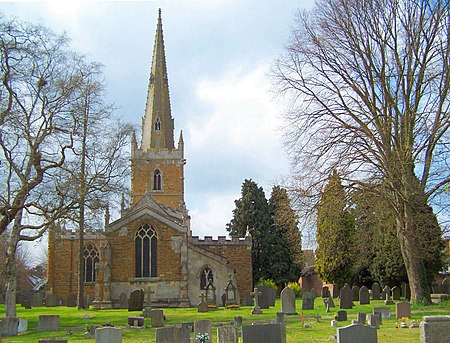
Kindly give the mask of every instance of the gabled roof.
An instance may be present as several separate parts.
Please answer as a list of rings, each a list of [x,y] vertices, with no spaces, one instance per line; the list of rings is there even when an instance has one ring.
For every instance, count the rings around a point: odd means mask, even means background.
[[[115,231],[131,223],[144,218],[154,219],[164,224],[181,232],[186,232],[187,228],[184,224],[184,212],[163,206],[155,201],[147,191],[144,196],[134,205],[129,209],[126,212],[121,218],[109,224],[106,230],[108,232]]]

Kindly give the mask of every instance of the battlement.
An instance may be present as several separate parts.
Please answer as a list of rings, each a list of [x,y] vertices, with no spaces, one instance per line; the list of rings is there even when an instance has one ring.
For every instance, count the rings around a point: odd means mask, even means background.
[[[136,148],[138,149],[133,149],[132,154],[132,159],[139,160],[172,160],[175,162],[181,161],[184,163],[183,155],[183,151],[180,149],[144,149]]]
[[[73,240],[78,239],[79,235],[79,230],[75,229],[61,229],[58,236],[59,239],[66,239]],[[86,240],[104,239],[104,232],[99,230],[86,230],[84,233],[84,240]]]
[[[189,237],[189,242],[195,245],[234,245],[251,246],[252,242],[252,238],[249,235],[244,238],[232,237],[228,240],[226,236],[218,236],[216,240],[215,238],[214,240],[212,236],[204,236],[204,239],[200,239],[199,236],[193,236]]]

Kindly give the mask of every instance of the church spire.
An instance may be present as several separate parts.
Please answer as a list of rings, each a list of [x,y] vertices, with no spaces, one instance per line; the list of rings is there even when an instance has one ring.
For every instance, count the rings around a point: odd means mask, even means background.
[[[174,149],[174,125],[171,113],[169,91],[166,62],[162,27],[161,10],[159,11],[157,26],[154,45],[153,56],[148,89],[146,108],[143,120],[142,135],[142,141],[141,146],[142,150],[155,149]]]

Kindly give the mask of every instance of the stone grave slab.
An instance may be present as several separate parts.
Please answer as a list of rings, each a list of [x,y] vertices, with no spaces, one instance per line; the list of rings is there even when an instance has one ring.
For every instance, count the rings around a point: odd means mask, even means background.
[[[339,310],[337,313],[337,314],[335,318],[338,321],[347,321],[347,311],[343,310]]]
[[[47,293],[45,297],[45,306],[48,307],[53,307],[59,305],[59,301],[58,297],[57,297],[51,293]]]
[[[260,343],[264,342],[277,343],[282,343],[281,334],[280,324],[265,324],[261,325],[242,326],[242,339],[243,343]]]
[[[26,309],[31,309],[32,307],[32,299],[30,298],[23,298],[21,302],[23,308],[24,307]]]
[[[59,331],[60,327],[60,316],[58,315],[39,315],[38,327],[38,331]]]
[[[322,298],[328,298],[330,295],[329,287],[327,286],[323,286],[322,289],[322,295],[321,293]]]
[[[446,278],[442,281],[441,286],[442,292],[446,294],[450,294],[450,279],[448,278]]]
[[[98,343],[121,343],[122,341],[122,331],[120,328],[108,327],[100,327],[102,328],[97,328],[95,331],[95,342]]]
[[[119,308],[123,309],[127,309],[128,307],[128,297],[126,293],[122,292],[119,297]]]
[[[420,324],[420,343],[446,343],[450,341],[450,335],[449,337],[450,329],[450,316],[424,316],[422,321]]]
[[[66,306],[71,307],[76,307],[77,303],[77,295],[73,293],[70,293],[67,298],[66,302]]]
[[[359,292],[360,290],[358,286],[354,285],[352,288],[352,300],[355,301],[359,301]]]
[[[67,343],[68,341],[67,339],[63,338],[39,338],[38,341],[38,343]]]
[[[375,313],[377,314],[369,314],[368,317],[368,325],[372,327],[377,329],[380,328],[381,323],[380,320],[381,316],[380,313]]]
[[[164,327],[164,314],[162,309],[157,309],[159,310],[153,309],[151,312],[151,324],[153,328],[162,327]]]
[[[302,298],[302,310],[313,310],[314,308],[314,296],[312,292],[307,291],[303,293]],[[295,299],[294,300],[295,302]]]
[[[401,287],[402,293],[403,298],[404,296],[405,301],[410,301],[411,299],[411,292],[410,287],[408,283],[403,283]]]
[[[129,327],[134,328],[144,328],[144,317],[138,316],[129,316],[127,322]]]
[[[411,304],[408,302],[400,302],[396,304],[396,319],[400,319],[404,317],[409,318],[411,317]]]
[[[275,305],[276,294],[275,290],[268,286],[257,286],[259,292],[261,292],[261,293],[258,297],[258,303],[260,308],[263,309],[268,308]]]
[[[212,322],[209,320],[196,320],[194,323],[194,337],[198,335],[199,334],[204,334],[206,333],[210,336],[208,337],[212,337]]]
[[[365,325],[366,319],[366,313],[364,312],[358,312],[357,315],[357,324],[360,325]]]
[[[217,343],[237,343],[238,341],[238,334],[236,328],[233,326],[222,326],[217,328]]]
[[[401,297],[401,290],[398,286],[394,286],[391,291],[392,295],[392,299],[396,301],[399,301]]]
[[[333,284],[332,289],[332,298],[338,298],[340,295],[340,289],[339,285],[335,284]]]
[[[281,312],[285,313],[287,315],[293,315],[297,314],[296,307],[295,297],[295,293],[291,288],[287,287],[286,287],[282,290],[281,295]]]
[[[156,328],[156,343],[190,343],[190,330],[187,328],[167,327],[162,328]]]
[[[184,329],[189,329],[190,332],[194,332],[194,322],[182,322],[181,328],[182,327]]]
[[[143,306],[145,295],[144,291],[141,289],[137,289],[139,290],[134,290],[130,295],[129,303],[128,304],[128,311],[141,311],[143,310]]]
[[[372,300],[380,300],[381,296],[380,291],[381,293],[381,290],[379,284],[375,282],[372,286]]]
[[[377,329],[372,327],[354,324],[337,329],[337,343],[378,343],[377,336]]]
[[[353,298],[352,291],[348,284],[347,284],[341,289],[340,296],[340,308],[343,309],[352,309],[353,305]]]
[[[11,336],[17,336],[18,332],[18,330],[19,318],[15,317],[2,317],[4,318],[0,318],[0,336],[8,337]]]
[[[359,297],[360,305],[366,304],[370,304],[370,296],[368,288],[366,286],[362,286],[359,291]]]

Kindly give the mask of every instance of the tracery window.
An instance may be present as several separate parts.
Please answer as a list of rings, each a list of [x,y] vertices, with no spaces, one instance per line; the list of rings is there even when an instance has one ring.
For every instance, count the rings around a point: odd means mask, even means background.
[[[99,255],[98,251],[95,246],[91,243],[87,244],[89,245],[86,245],[83,251],[84,263],[84,282],[96,282],[95,266],[99,261]]]
[[[212,270],[208,267],[206,267],[201,271],[200,278],[200,288],[201,290],[205,290],[205,289],[208,284],[209,283],[213,284],[214,281],[213,274]]]
[[[153,180],[153,190],[159,191],[162,190],[162,177],[161,173],[159,169],[157,169],[154,171]]]
[[[144,277],[157,277],[157,237],[156,232],[149,224],[144,224],[137,231],[135,235],[135,276],[139,278]]]
[[[159,118],[157,118],[155,122],[154,127],[155,131],[160,131],[161,129],[161,123]]]

